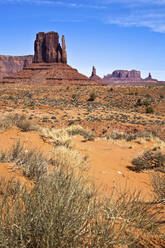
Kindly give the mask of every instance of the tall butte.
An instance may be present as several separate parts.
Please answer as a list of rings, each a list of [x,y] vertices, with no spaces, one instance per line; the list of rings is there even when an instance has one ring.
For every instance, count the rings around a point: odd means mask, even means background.
[[[62,63],[67,64],[67,53],[66,51],[65,38],[63,34],[62,39],[62,48],[59,42],[59,34],[56,32],[52,32],[54,31],[46,33],[42,32],[37,33],[36,38],[34,45],[34,49],[35,55],[34,53],[34,58],[33,62],[36,63],[51,63],[55,62],[58,63]]]
[[[19,83],[24,84],[39,85],[43,84],[48,85],[66,85],[70,84],[74,85],[76,84],[83,85],[87,85],[96,84],[96,82],[91,80],[84,75],[79,73],[78,71],[67,64],[67,54],[65,40],[64,36],[62,36],[62,44],[60,44],[59,39],[59,34],[56,32],[50,32],[46,33],[40,32],[36,34],[36,39],[34,43],[34,54],[33,63],[27,66],[19,72],[8,77],[3,78],[3,83]]]

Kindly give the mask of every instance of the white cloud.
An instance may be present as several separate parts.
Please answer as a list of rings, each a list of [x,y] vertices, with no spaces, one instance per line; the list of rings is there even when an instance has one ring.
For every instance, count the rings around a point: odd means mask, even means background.
[[[81,1],[81,0],[78,2],[74,0],[73,1],[59,0],[0,0],[0,3],[4,3],[19,4],[27,3],[30,4],[47,5],[52,5],[68,7],[79,8],[95,8],[93,9],[102,8],[100,9],[106,8],[106,6],[100,3],[96,4],[95,5],[95,1],[90,1],[90,3],[85,1]]]
[[[156,12],[155,12],[152,10],[145,11],[139,10],[140,11],[135,11],[131,14],[127,16],[123,16],[112,18],[108,18],[108,23],[110,24],[114,24],[119,25],[125,27],[129,27],[133,26],[140,27],[145,27],[149,28],[153,31],[156,32],[165,33],[165,12],[160,10]]]

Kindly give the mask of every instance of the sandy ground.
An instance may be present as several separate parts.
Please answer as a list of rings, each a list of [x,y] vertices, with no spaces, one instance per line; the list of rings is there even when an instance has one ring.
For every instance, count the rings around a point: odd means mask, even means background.
[[[104,140],[99,138],[94,141],[83,142],[81,135],[76,137],[72,138],[72,145],[73,149],[78,151],[84,155],[88,155],[88,169],[86,175],[90,181],[94,182],[100,193],[109,195],[112,191],[114,189],[118,191],[127,189],[129,191],[133,193],[135,191],[140,191],[145,200],[151,200],[153,195],[151,184],[151,178],[154,172],[149,171],[137,173],[128,169],[127,166],[131,166],[131,160],[139,155],[140,152],[150,149],[156,145],[155,141],[151,142],[144,142],[143,144],[139,144],[133,141],[134,142],[116,141],[118,142]],[[53,145],[43,141],[39,133],[35,131],[29,132],[22,132],[17,128],[13,128],[0,134],[0,150],[9,150],[13,144],[14,144],[19,140],[23,144],[25,148],[29,150],[34,149],[39,152],[43,152],[46,156],[51,157],[53,153]],[[1,164],[0,169],[0,176],[15,177],[21,178],[21,172],[14,170],[12,165],[8,164]],[[161,151],[165,151],[163,147]],[[27,179],[22,179],[25,181]]]

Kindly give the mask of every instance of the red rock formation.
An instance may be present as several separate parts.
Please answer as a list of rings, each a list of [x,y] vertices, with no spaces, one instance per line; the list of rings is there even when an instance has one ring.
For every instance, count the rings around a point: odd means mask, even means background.
[[[32,63],[33,59],[33,57],[32,55],[26,56],[5,56],[1,55],[0,58],[0,78],[2,78],[11,75],[12,73],[16,73],[20,71],[25,67]]]
[[[96,73],[96,69],[93,65],[92,71],[92,75],[91,73],[90,80],[92,80],[98,82],[103,83],[102,77],[101,79]]]
[[[67,64],[67,54],[66,49],[65,38],[63,34],[62,39],[62,63]]]
[[[62,49],[59,41],[59,34],[55,32],[49,32],[47,33],[41,32],[36,35],[36,38],[34,46],[35,55],[34,56],[34,63],[54,63],[54,62],[58,63],[62,63],[67,64],[67,55],[66,50],[65,39],[63,35],[62,38]]]
[[[66,64],[62,63],[32,63],[32,64],[28,66],[21,71],[17,73],[3,79],[0,83],[13,83],[39,85],[69,85],[92,85],[96,84],[96,82],[91,80],[87,77],[82,74],[81,74],[75,69]]]
[[[60,84],[64,85],[68,84],[89,85],[94,85],[97,83],[91,80],[87,77],[81,74],[75,69],[67,65],[67,54],[66,50],[65,39],[62,35],[62,48],[59,42],[59,37],[58,33],[54,32],[44,33],[42,32],[37,34],[34,46],[35,53],[33,63],[25,68],[21,71],[8,77],[3,78],[0,82],[1,83],[37,84],[38,85],[44,84],[49,85],[55,85]]]
[[[125,70],[116,70],[111,74],[106,75],[108,76],[104,76],[104,80],[107,81],[116,80],[114,79],[119,80],[117,79],[124,80],[141,80],[142,78],[141,79],[141,75],[140,71],[132,70],[131,71]]]
[[[143,80],[148,81],[159,81],[157,79],[153,79],[151,73],[149,73],[148,77]]]

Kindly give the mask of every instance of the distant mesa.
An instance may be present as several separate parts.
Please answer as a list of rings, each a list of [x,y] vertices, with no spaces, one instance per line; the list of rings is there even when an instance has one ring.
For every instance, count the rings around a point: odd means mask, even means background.
[[[132,70],[131,71],[125,70],[116,70],[111,74],[109,74],[105,76],[104,77],[103,79],[108,82],[108,81],[115,80],[142,80],[141,76],[141,72],[140,71]]]
[[[132,70],[131,71],[125,70],[116,70],[111,74],[107,74],[109,75],[104,76],[103,80],[107,85],[114,86],[135,86],[152,85],[158,85],[163,84],[163,86],[165,82],[160,82],[156,79],[153,79],[151,75],[151,73],[150,72],[148,77],[144,79],[141,77],[141,73],[140,71]]]

